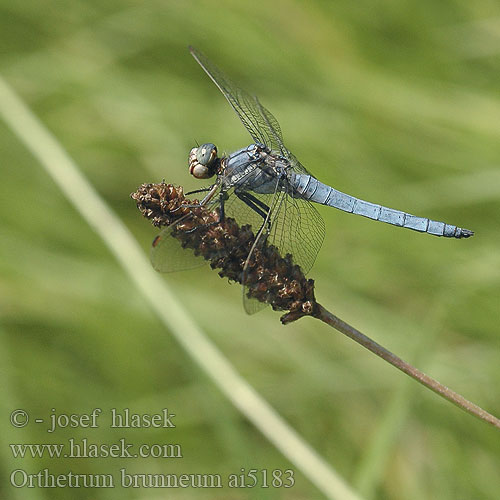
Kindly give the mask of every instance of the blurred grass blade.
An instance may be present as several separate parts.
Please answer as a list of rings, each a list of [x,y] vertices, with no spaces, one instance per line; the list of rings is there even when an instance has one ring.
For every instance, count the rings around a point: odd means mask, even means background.
[[[243,415],[313,483],[327,498],[352,500],[358,497],[343,480],[275,411],[236,371],[230,363],[193,321],[159,275],[155,273],[140,247],[126,227],[99,195],[82,174],[77,166],[54,137],[0,76],[0,113],[7,124],[43,166],[79,213],[97,233],[147,300],[164,324],[186,351],[211,378],[217,386]]]

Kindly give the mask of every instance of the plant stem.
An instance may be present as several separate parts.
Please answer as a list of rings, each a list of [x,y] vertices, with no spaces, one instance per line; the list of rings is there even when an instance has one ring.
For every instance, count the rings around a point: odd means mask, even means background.
[[[406,374],[433,391],[469,413],[494,426],[500,429],[500,420],[486,411],[465,398],[419,370],[395,355],[391,352],[336,316],[331,313],[318,303],[318,308],[315,317],[326,323],[358,343]]]

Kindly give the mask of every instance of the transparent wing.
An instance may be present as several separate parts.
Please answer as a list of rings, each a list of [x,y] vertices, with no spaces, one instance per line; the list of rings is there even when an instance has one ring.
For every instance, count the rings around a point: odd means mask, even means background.
[[[278,123],[271,113],[262,106],[256,97],[252,96],[237,86],[218,68],[203,54],[193,47],[189,47],[190,52],[211,79],[216,85],[226,98],[235,111],[255,142],[261,143],[276,151],[280,151],[284,148],[280,128]]]
[[[175,231],[175,223],[170,226],[165,227],[153,241],[151,248],[150,255],[151,262],[154,269],[159,272],[165,273],[192,269],[200,267],[207,262],[201,256],[196,256],[193,249],[187,248],[183,248],[181,242],[171,234]]]
[[[285,147],[280,127],[278,122],[271,112],[262,105],[256,96],[251,95],[236,85],[216,66],[203,54],[191,46],[189,49],[192,55],[223,94],[235,111],[255,142],[262,143],[274,151],[280,152],[280,154],[289,159],[296,170],[302,173],[309,173],[296,159],[290,151]]]
[[[323,242],[325,234],[325,226],[323,218],[309,201],[299,198],[295,198],[286,192],[279,192],[276,206],[271,215],[271,229],[268,240],[279,249],[282,256],[290,253],[293,257],[293,262],[301,267],[302,271],[307,274],[312,267],[315,261]]]
[[[281,256],[292,255],[294,263],[300,266],[303,272],[307,273],[312,267],[323,242],[325,234],[325,225],[321,216],[310,202],[299,198],[294,198],[291,194],[284,191],[277,191],[273,194],[259,194],[252,192],[252,196],[256,198],[268,208],[268,223],[265,223],[263,217],[233,194],[226,203],[225,208],[226,215],[235,218],[240,225],[250,224],[254,233],[257,237],[256,243],[246,259],[245,268],[257,249],[261,248],[264,244],[277,246]],[[246,312],[252,314],[266,307],[266,303],[248,297],[246,288],[247,276],[245,270],[242,277],[243,289],[243,301]]]

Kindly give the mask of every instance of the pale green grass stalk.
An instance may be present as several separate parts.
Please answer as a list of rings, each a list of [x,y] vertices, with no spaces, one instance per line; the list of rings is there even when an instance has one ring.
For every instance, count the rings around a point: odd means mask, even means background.
[[[347,484],[282,418],[236,371],[232,365],[191,318],[162,279],[153,270],[140,247],[125,225],[109,207],[83,175],[78,167],[55,138],[16,94],[4,80],[0,78],[0,113],[8,125],[41,164],[87,223],[95,230],[166,327],[198,365],[205,371],[233,405],[329,499],[339,499],[352,500],[358,497]]]

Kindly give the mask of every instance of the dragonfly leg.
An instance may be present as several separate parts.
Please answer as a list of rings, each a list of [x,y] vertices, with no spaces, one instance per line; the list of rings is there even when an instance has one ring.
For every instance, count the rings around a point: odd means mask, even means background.
[[[175,209],[171,210],[171,212],[175,212],[178,210],[188,208],[198,208],[203,206],[211,200],[215,193],[218,187],[218,183],[216,183],[208,188],[204,188],[186,193],[187,195],[200,192],[207,192],[207,194],[198,204],[194,204],[182,205]]]
[[[264,219],[265,219],[270,208],[260,200],[255,197],[249,193],[244,191],[235,191],[235,195],[248,206],[257,213]]]
[[[224,203],[227,198],[227,195],[225,191],[221,190],[219,197],[219,219],[218,223],[222,222],[223,221],[225,216],[225,212]]]
[[[263,218],[263,224],[266,222],[267,216],[270,209],[267,205],[257,198],[250,193],[245,191],[235,191],[235,195],[249,207],[253,210]],[[271,225],[270,220],[267,220],[268,231],[270,231]]]
[[[199,208],[202,206],[201,203],[197,203],[199,204],[187,204],[181,205],[175,209],[169,210],[173,213],[181,209],[190,208]]]
[[[186,231],[187,234],[193,232],[201,227],[207,228],[208,227],[219,224],[223,221],[225,212],[224,207],[224,203],[227,198],[227,195],[225,191],[221,190],[219,197],[219,216],[217,221],[212,222],[205,224],[200,225]],[[205,199],[198,205],[194,205],[191,207],[198,207],[204,205]],[[186,207],[186,205],[183,206]]]
[[[209,187],[195,190],[185,193],[186,197],[188,195],[190,195],[203,192],[207,192],[211,190],[212,188],[212,186]]]

